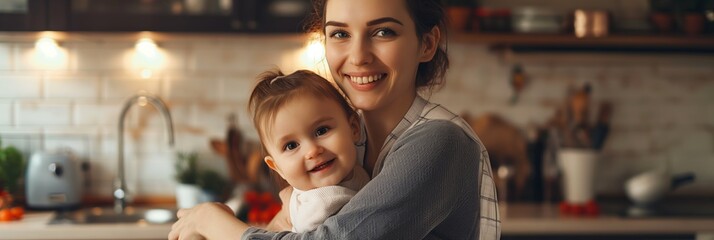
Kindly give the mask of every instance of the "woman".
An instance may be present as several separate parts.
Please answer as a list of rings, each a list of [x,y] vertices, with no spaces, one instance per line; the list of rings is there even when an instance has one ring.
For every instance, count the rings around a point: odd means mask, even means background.
[[[315,2],[317,30],[325,34],[326,55],[332,76],[356,108],[362,111],[367,139],[363,165],[373,179],[339,211],[314,230],[302,233],[281,232],[277,233],[251,227],[235,219],[225,205],[213,203],[179,211],[179,220],[173,227],[168,239],[203,237],[210,239],[226,239],[240,236],[244,239],[494,239],[500,238],[500,221],[488,155],[485,148],[462,119],[440,106],[428,102],[416,94],[421,90],[429,90],[441,83],[448,64],[442,37],[444,15],[439,0],[324,0]]]

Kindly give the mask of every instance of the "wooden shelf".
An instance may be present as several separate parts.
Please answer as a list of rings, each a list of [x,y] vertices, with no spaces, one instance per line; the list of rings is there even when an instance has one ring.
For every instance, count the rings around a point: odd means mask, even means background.
[[[559,50],[570,51],[582,50],[587,51],[627,51],[650,52],[686,52],[690,53],[709,52],[714,52],[714,35],[689,36],[681,35],[612,35],[604,37],[591,37],[579,38],[569,34],[527,34],[505,33],[457,33],[452,35],[451,40],[456,42],[465,43],[476,43],[489,45],[493,48],[508,48],[517,51],[555,51]]]

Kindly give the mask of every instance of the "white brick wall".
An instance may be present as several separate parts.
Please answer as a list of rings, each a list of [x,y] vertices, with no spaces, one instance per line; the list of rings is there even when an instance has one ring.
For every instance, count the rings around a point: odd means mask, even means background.
[[[13,122],[13,105],[10,103],[4,102],[0,102],[0,126],[7,125],[11,125]]]
[[[54,66],[38,65],[33,57],[33,45],[26,42],[0,42],[0,134],[23,134],[56,136],[44,142],[44,149],[56,149],[66,145],[92,164],[90,193],[108,196],[116,173],[118,116],[124,101],[139,91],[147,91],[162,97],[171,108],[176,134],[176,148],[168,149],[164,123],[157,112],[150,107],[143,108],[133,107],[128,116],[125,137],[126,164],[132,193],[140,195],[172,195],[174,190],[173,163],[176,151],[198,151],[204,163],[222,169],[223,160],[208,149],[211,138],[224,138],[227,114],[237,113],[241,130],[247,138],[256,139],[256,133],[246,111],[246,104],[257,74],[275,66],[291,70],[301,65],[294,63],[303,45],[302,38],[271,36],[212,37],[168,40],[158,43],[164,58],[160,68],[155,70],[150,78],[143,79],[132,62],[134,42],[84,34],[82,41],[59,43],[66,51],[65,61]],[[661,166],[670,158],[673,172],[695,171],[697,182],[677,191],[678,194],[713,194],[714,174],[707,169],[714,169],[714,64],[712,56],[662,55],[643,56],[623,54],[538,53],[513,55],[505,58],[483,46],[464,43],[453,43],[448,46],[451,53],[452,67],[447,76],[447,86],[430,97],[459,113],[469,112],[473,115],[496,112],[521,127],[533,124],[543,124],[561,102],[569,85],[589,82],[593,85],[593,101],[608,100],[615,104],[611,135],[603,151],[597,188],[600,192],[621,193],[624,180],[636,173]],[[529,80],[517,104],[511,105],[510,69],[517,63],[522,64]],[[68,134],[76,137],[61,139]]]
[[[28,75],[20,75],[10,73],[12,74],[4,74],[2,78],[0,78],[0,99],[10,99],[33,98],[39,98],[41,95],[41,78],[38,73],[38,76]]]
[[[64,103],[58,103],[46,101],[21,101],[16,104],[16,112],[17,125],[22,126],[66,126],[71,125],[71,114],[72,108],[70,104]]]
[[[84,76],[80,75],[75,75],[57,76],[53,74],[49,74],[44,79],[44,92],[46,98],[73,99],[85,99],[96,100],[99,96],[100,82],[98,76],[94,75],[88,75]]]
[[[8,70],[12,69],[12,59],[13,61],[12,52],[13,52],[12,45],[4,45],[0,46],[0,70]]]
[[[105,99],[112,100],[119,100],[123,101],[140,92],[145,92],[156,95],[160,95],[161,91],[161,80],[155,79],[148,79],[128,78],[124,77],[116,78],[112,76],[105,76],[103,83],[104,88],[102,93]]]

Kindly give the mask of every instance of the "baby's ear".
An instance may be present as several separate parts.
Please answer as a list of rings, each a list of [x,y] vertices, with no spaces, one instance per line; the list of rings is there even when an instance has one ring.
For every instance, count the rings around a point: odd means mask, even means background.
[[[360,125],[360,121],[357,113],[349,118],[349,122],[352,132],[352,138],[353,142],[355,142],[359,141],[361,132]]]
[[[276,172],[282,177],[283,177],[282,173],[275,162],[275,160],[270,156],[266,156],[265,158],[264,156],[264,161],[269,168]]]

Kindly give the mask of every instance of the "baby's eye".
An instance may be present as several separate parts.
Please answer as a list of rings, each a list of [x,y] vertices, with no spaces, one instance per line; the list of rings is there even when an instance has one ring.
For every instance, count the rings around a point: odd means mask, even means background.
[[[388,28],[380,28],[375,32],[374,36],[381,37],[388,37],[395,36],[396,34],[396,32]]]
[[[289,142],[285,144],[283,148],[285,151],[289,151],[294,149],[298,147],[298,144],[295,142]]]
[[[316,130],[315,135],[317,136],[321,136],[327,133],[330,129],[328,127],[322,126],[324,127],[320,127]]]

